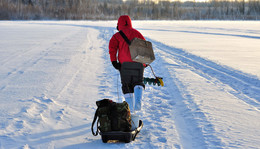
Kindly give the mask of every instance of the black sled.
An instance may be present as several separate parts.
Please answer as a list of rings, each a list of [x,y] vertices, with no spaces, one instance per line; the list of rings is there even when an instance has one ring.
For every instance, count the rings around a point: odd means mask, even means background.
[[[130,143],[128,142],[134,141],[138,133],[139,133],[143,126],[143,123],[140,119],[138,126],[135,130],[131,131],[132,123],[131,125],[132,121],[135,127],[134,123],[131,118],[129,106],[125,100],[123,103],[116,103],[111,100],[107,99],[106,99],[101,100],[96,102],[98,109],[96,110],[94,118],[92,123],[91,130],[93,135],[96,136],[100,133],[103,142],[106,143],[110,140],[117,140],[123,142]],[[95,132],[94,129],[95,122],[97,125],[97,129]]]
[[[134,141],[136,137],[142,128],[143,127],[143,123],[140,119],[139,121],[139,125],[135,130],[128,132],[119,131],[103,132],[104,133],[100,132],[100,133],[103,143],[107,143],[110,140],[117,140],[122,142],[129,143],[132,141]]]

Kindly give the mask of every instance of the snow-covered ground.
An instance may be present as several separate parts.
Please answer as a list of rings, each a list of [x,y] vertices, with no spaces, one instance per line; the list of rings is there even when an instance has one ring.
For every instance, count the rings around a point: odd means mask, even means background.
[[[47,149],[61,148],[65,149],[108,148],[173,148],[181,149],[222,148],[260,148],[260,48],[260,21],[249,22],[245,21],[133,21],[133,26],[137,29],[149,40],[153,43],[156,59],[152,64],[156,74],[164,78],[165,86],[161,87],[147,85],[144,95],[142,110],[140,114],[145,125],[133,143],[102,143],[100,136],[93,136],[90,129],[96,107],[95,101],[105,98],[109,98],[115,101],[122,97],[119,73],[112,66],[109,59],[108,48],[109,39],[115,33],[116,21],[0,21],[0,149]],[[145,77],[153,77],[150,69],[146,68]]]

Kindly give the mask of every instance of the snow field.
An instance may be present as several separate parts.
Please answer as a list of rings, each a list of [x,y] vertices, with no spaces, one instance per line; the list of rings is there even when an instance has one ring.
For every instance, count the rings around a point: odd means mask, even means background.
[[[86,148],[174,148],[178,149],[211,148],[259,148],[260,124],[259,116],[260,104],[259,97],[260,85],[258,65],[259,61],[259,53],[257,44],[260,38],[259,22],[185,21],[134,21],[133,24],[147,39],[153,43],[156,59],[152,64],[156,74],[164,78],[165,87],[160,87],[147,85],[145,90],[142,109],[139,113],[145,125],[135,141],[127,144],[121,143],[113,143],[103,144],[100,137],[93,137],[90,129],[96,107],[95,101],[104,98],[109,98],[115,101],[122,97],[119,73],[112,66],[109,59],[108,48],[109,39],[115,32],[116,21],[1,21],[0,26],[0,129],[0,148],[7,149],[17,148],[32,149],[61,148],[65,149]],[[152,77],[151,69],[145,68],[145,76]],[[248,52],[245,48],[249,48]]]

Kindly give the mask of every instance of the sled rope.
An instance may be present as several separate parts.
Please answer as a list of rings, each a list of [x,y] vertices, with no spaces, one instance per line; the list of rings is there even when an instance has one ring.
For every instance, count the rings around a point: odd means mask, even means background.
[[[120,102],[119,95],[119,91],[118,87],[119,85],[118,84],[119,80],[118,82],[119,76],[118,78],[119,74],[117,74],[117,92],[118,98],[118,102]]]
[[[154,72],[152,67],[150,66],[152,65],[148,65],[150,68],[155,78],[157,78],[157,77]]]

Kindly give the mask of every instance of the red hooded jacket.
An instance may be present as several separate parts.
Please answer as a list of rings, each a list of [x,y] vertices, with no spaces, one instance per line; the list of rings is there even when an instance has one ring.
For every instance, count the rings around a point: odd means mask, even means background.
[[[123,37],[121,36],[119,32],[115,33],[110,40],[109,45],[109,51],[111,62],[113,61],[117,61],[118,60],[121,64],[124,62],[133,62],[130,55],[129,46],[125,41]],[[132,25],[130,17],[126,15],[124,15],[119,17],[117,25],[118,25],[118,29],[119,31],[121,30],[127,37],[130,41],[134,38],[136,38],[145,39],[141,33],[132,27]],[[118,53],[118,59],[117,56],[117,51]]]

